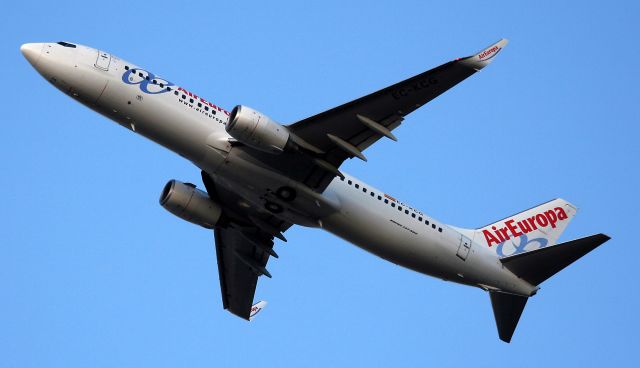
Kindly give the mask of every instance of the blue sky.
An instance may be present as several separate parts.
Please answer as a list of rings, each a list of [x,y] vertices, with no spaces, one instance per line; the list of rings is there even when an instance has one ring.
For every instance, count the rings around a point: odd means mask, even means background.
[[[6,3],[0,22],[4,89],[0,89],[4,132],[0,136],[2,206],[0,240],[0,367],[407,366],[629,366],[639,327],[636,237],[639,177],[638,158],[639,9],[637,2],[449,2],[401,1],[385,2],[153,2],[146,5],[128,2],[19,2]],[[529,301],[511,345],[498,340],[488,296],[479,290],[443,282],[397,267],[320,230],[294,228],[287,233],[288,243],[275,246],[281,257],[268,265],[274,279],[261,279],[256,296],[271,302],[258,320],[249,324],[222,311],[212,233],[171,216],[156,202],[163,185],[170,177],[199,183],[199,171],[180,157],[124,129],[69,99],[47,84],[22,57],[18,47],[25,42],[69,40],[106,50],[167,78],[228,109],[237,104],[249,105],[284,123],[290,123],[368,93],[452,59],[477,52],[504,36],[512,41],[492,65],[408,117],[396,133],[400,142],[382,141],[366,152],[369,162],[349,161],[343,169],[444,222],[466,227],[480,226],[558,196],[581,208],[562,240],[604,231],[614,238],[552,279]]]

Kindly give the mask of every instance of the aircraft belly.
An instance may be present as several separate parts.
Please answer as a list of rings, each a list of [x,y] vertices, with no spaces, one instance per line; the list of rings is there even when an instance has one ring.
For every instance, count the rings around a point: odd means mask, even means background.
[[[127,128],[177,153],[193,162],[202,163],[213,160],[219,165],[220,160],[215,160],[217,156],[209,157],[207,142],[210,135],[217,133],[222,136],[223,129],[218,128],[198,115],[191,114],[178,103],[172,103],[173,95],[153,95],[141,93],[135,86],[125,85],[121,83],[116,83],[112,80],[107,86],[97,103],[98,111]]]
[[[420,228],[403,225],[400,221],[389,216],[380,215],[374,211],[368,210],[368,214],[364,211],[358,211],[351,213],[345,206],[341,212],[322,219],[324,229],[340,237],[365,250],[393,263],[413,270],[422,273],[441,278],[449,278],[446,253],[439,236],[427,236]]]

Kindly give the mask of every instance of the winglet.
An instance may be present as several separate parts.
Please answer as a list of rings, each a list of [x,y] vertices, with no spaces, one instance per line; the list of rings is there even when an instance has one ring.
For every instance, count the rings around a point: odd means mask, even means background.
[[[258,303],[254,304],[251,308],[249,319],[251,322],[259,312],[266,307],[267,303],[266,301],[259,301]]]
[[[478,53],[472,56],[467,57],[460,60],[461,64],[471,67],[477,71],[483,68],[490,63],[495,56],[507,45],[508,41],[507,39],[501,39],[501,40],[490,46],[484,49]]]

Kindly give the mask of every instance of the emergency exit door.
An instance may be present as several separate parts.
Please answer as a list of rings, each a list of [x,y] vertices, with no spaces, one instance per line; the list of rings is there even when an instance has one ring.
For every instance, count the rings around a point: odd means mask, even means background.
[[[465,236],[461,234],[460,244],[457,252],[457,256],[463,260],[466,260],[470,251],[471,247],[471,240]]]

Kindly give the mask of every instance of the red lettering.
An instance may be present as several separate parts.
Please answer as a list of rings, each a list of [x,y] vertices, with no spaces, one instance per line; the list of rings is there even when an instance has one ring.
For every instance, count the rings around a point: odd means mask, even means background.
[[[513,219],[506,221],[505,224],[513,236],[513,237],[517,237],[523,234],[518,230],[518,228],[517,227],[513,225],[514,221]]]
[[[537,230],[537,226],[535,222],[535,216],[533,216],[529,218],[528,217],[527,222],[531,225],[531,229],[533,230]]]
[[[546,211],[545,214],[546,218],[548,219],[550,224],[552,228],[554,228],[556,227],[557,217],[554,211],[552,210],[548,210],[550,211]]]
[[[496,237],[489,231],[487,230],[483,230],[483,234],[485,237],[485,239],[489,247],[491,247],[493,243],[498,244],[500,243]]]
[[[529,233],[532,230],[529,223],[525,220],[523,221],[519,221],[517,224],[518,226],[523,232],[525,234]]]
[[[497,237],[497,238],[500,242],[504,242],[505,240],[502,236],[497,227],[496,226],[492,226],[494,233]]]
[[[499,231],[499,235],[501,235],[502,241],[505,241],[510,239],[507,228],[500,228]]]
[[[543,214],[539,214],[535,216],[535,218],[537,222],[540,227],[546,227],[548,224],[548,220]]]
[[[560,207],[556,207],[555,210],[559,221],[560,220],[564,220],[568,218],[568,217],[565,211]]]

